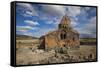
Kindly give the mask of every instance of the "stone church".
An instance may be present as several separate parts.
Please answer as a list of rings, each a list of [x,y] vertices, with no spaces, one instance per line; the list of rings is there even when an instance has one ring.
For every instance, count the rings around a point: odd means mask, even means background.
[[[61,21],[58,26],[58,30],[57,30],[50,32],[44,36],[40,37],[40,44],[39,48],[46,50],[56,49],[57,48],[61,48],[72,49],[78,47],[79,48],[80,43],[79,39],[79,35],[78,31],[74,30],[71,26],[71,21],[69,17],[65,16],[63,16],[63,19],[62,17]]]

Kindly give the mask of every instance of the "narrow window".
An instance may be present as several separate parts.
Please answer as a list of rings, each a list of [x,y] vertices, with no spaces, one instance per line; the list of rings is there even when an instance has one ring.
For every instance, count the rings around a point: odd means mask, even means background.
[[[64,39],[66,39],[66,34],[62,35],[64,36]]]
[[[67,46],[65,45],[64,43],[63,47]]]
[[[75,38],[73,38],[73,41],[75,41]]]
[[[60,37],[62,39],[66,39],[66,34],[61,34]]]
[[[60,38],[63,39],[63,34],[62,35],[61,33]]]

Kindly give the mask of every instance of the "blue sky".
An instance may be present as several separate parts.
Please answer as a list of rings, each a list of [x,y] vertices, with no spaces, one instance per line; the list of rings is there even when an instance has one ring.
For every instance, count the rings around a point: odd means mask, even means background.
[[[58,29],[58,25],[60,22],[63,16],[66,15],[70,17],[71,21],[71,26],[80,33],[80,37],[90,37],[95,38],[96,36],[96,8],[94,7],[85,7],[75,6],[71,6],[55,5],[50,5],[38,4],[22,3],[17,3],[16,6],[16,33],[22,35],[27,35],[31,36],[40,37],[43,35],[47,34],[49,31],[53,31]]]

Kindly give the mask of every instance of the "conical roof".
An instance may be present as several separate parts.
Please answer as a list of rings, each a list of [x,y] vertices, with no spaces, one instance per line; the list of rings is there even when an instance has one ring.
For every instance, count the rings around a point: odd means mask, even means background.
[[[70,25],[70,18],[69,17],[65,15],[64,17],[63,15],[63,19],[62,17],[60,24],[63,24]]]

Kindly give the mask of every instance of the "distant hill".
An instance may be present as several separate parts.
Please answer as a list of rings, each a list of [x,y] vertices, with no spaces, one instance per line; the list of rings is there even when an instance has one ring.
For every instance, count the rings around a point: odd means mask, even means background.
[[[80,44],[83,45],[96,45],[97,41],[96,38],[80,38]]]
[[[96,36],[94,35],[84,34],[80,34],[80,38],[96,38]]]
[[[24,40],[27,39],[37,39],[39,38],[31,36],[23,35],[16,35],[16,39]]]

